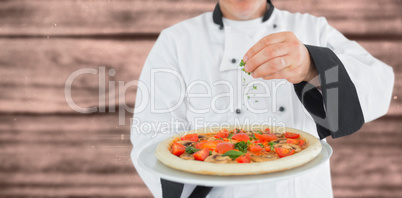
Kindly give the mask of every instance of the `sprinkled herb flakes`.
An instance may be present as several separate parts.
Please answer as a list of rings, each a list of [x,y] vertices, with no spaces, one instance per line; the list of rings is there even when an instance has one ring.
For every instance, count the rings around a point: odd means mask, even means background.
[[[242,69],[242,71],[243,71],[249,75],[251,75],[251,73],[250,72],[246,72],[244,66],[245,68],[245,64],[243,60],[241,60],[239,65]],[[257,85],[255,84],[253,84],[251,90],[257,90]],[[247,86],[248,84],[247,82],[246,84],[246,80],[244,77],[243,79],[243,86]],[[247,97],[247,99],[250,99],[250,95],[249,97],[248,92],[245,93],[245,94]],[[260,101],[256,100],[255,100],[256,103]],[[255,97],[255,92],[254,95]]]
[[[244,69],[245,64],[243,60],[241,60],[240,63],[240,65],[238,66],[242,67],[242,71],[244,71],[245,72],[249,75],[251,75],[251,73],[250,72],[246,72],[245,69],[245,67]]]

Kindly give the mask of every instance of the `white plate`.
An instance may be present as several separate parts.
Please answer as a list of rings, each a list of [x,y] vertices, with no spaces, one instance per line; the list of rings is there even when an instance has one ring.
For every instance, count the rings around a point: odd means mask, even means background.
[[[149,146],[142,150],[137,161],[141,167],[162,178],[167,180],[184,183],[208,186],[223,186],[238,185],[256,183],[269,182],[286,179],[305,174],[317,168],[329,159],[333,151],[331,147],[328,143],[321,141],[322,147],[321,153],[311,161],[299,167],[283,171],[278,172],[255,175],[233,176],[223,176],[205,175],[183,172],[166,166],[158,160],[155,155],[155,151],[158,143]]]

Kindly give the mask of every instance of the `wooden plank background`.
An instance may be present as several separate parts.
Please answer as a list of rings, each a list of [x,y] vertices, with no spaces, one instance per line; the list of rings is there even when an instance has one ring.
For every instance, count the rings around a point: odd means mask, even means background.
[[[73,101],[83,107],[106,107],[107,113],[79,114],[68,106],[64,97],[64,84],[71,73],[81,68],[114,69],[117,75],[106,77],[106,82],[117,81],[127,82],[138,79],[144,60],[161,30],[182,20],[213,10],[216,1],[204,0],[150,0],[146,1],[132,0],[94,0],[90,1],[74,0],[15,0],[0,2],[0,94],[0,160],[0,197],[152,197],[136,173],[128,156],[132,147],[129,141],[129,119],[132,115],[126,112],[126,125],[118,125],[118,110],[113,113],[109,113],[119,102],[100,104],[98,99],[99,85],[98,75],[87,74],[77,77],[72,86]],[[335,197],[402,197],[402,135],[401,131],[402,109],[401,105],[402,91],[402,0],[321,0],[273,0],[276,7],[294,12],[307,12],[317,16],[325,16],[331,24],[349,38],[357,41],[375,56],[393,67],[396,78],[391,108],[386,116],[367,124],[356,134],[347,137],[329,141],[335,150],[331,162]],[[135,87],[126,90],[126,102],[132,107],[135,101]],[[104,97],[108,98],[110,90],[106,89]]]

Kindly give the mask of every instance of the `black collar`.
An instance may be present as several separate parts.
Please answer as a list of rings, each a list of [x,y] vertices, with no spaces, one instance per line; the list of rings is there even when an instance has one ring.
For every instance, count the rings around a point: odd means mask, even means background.
[[[220,26],[220,29],[223,29],[222,13],[218,2],[215,7],[214,11],[213,12],[213,19],[214,23]],[[271,4],[271,0],[267,0],[267,3],[270,5],[268,10],[266,12],[263,17],[262,22],[264,22],[269,19],[273,11],[274,7],[272,3]]]

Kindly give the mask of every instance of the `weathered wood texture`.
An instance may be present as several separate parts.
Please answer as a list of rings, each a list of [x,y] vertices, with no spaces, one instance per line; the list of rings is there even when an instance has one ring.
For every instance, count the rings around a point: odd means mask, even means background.
[[[58,115],[36,115],[0,114],[0,197],[151,197],[150,192],[136,173],[129,156],[132,148],[130,141],[129,125],[119,126],[117,114],[93,115]],[[126,116],[127,123],[130,116]]]
[[[150,193],[136,173],[128,156],[132,147],[129,141],[129,124],[130,113],[125,113],[126,125],[119,125],[117,113],[85,114],[76,113],[66,103],[64,92],[65,81],[73,72],[83,68],[97,69],[97,74],[85,74],[78,76],[72,84],[72,97],[75,103],[82,107],[105,107],[107,113],[120,102],[109,102],[109,90],[107,85],[104,95],[106,99],[104,104],[99,102],[99,79],[101,68],[105,67],[105,83],[120,81],[126,83],[138,79],[143,63],[160,30],[183,20],[213,9],[216,1],[164,0],[134,1],[122,0],[95,0],[91,1],[71,0],[15,0],[0,2],[0,94],[0,160],[0,197],[151,197]],[[307,12],[317,16],[325,16],[332,25],[350,38],[356,40],[372,54],[393,67],[396,77],[391,107],[386,117],[367,124],[357,134],[336,140],[328,139],[335,151],[331,161],[333,186],[335,197],[402,197],[401,141],[402,95],[402,0],[337,0],[333,1],[299,0],[274,1],[275,7],[296,12]],[[135,86],[126,90],[126,103],[132,107],[135,99]],[[115,69],[115,75],[107,75],[110,69]],[[114,96],[120,96],[117,91]]]
[[[176,1],[164,0],[150,0],[146,1],[136,0],[131,1],[123,0],[110,1],[102,0],[87,1],[73,0],[60,0],[56,1],[48,0],[35,1],[27,0],[3,1],[0,10],[0,35],[64,35],[101,34],[111,33],[115,34],[126,33],[158,33],[162,29],[188,18],[196,16],[206,11],[213,11],[216,1],[206,1],[199,0],[195,1],[183,0]],[[370,0],[355,0],[351,1],[345,0],[326,1],[304,0],[282,0],[280,1],[273,1],[275,6],[280,9],[285,9],[293,12],[310,13],[317,16],[325,16],[333,26],[346,34],[397,35],[402,35],[402,0],[384,0],[380,1]]]
[[[342,138],[328,141],[334,149],[334,153],[331,159],[332,182],[335,196],[340,197],[402,197],[402,168],[400,165],[402,162],[402,148],[401,117],[385,117],[367,124],[358,132],[350,136]]]
[[[91,115],[68,115],[62,116],[46,115],[38,116],[15,114],[0,114],[0,189],[0,197],[71,197],[75,196],[90,197],[151,197],[150,193],[144,185],[136,173],[129,157],[132,146],[129,141],[129,125],[119,126],[117,114]],[[401,197],[402,174],[402,142],[400,141],[402,137],[400,117],[394,118],[387,117],[377,120],[366,125],[356,134],[336,140],[329,139],[329,143],[334,147],[334,153],[331,162],[334,192],[337,197]]]
[[[0,95],[0,111],[7,112],[35,112],[39,113],[54,112],[74,112],[67,104],[64,89],[67,80],[72,73],[80,69],[89,68],[97,70],[97,74],[86,73],[76,77],[72,84],[72,98],[76,104],[83,107],[100,106],[109,106],[109,82],[115,81],[116,95],[115,103],[117,103],[118,89],[118,84],[120,80],[126,84],[131,81],[138,80],[141,69],[146,57],[154,42],[155,41],[127,41],[95,40],[57,39],[0,39],[1,46],[8,46],[5,48],[0,48],[0,89],[2,93],[8,93]],[[105,83],[101,83],[107,90],[99,96],[107,98],[105,104],[99,103],[98,93],[100,85],[99,80],[100,76],[105,78]],[[135,99],[135,85],[126,90],[127,103],[132,106]],[[108,73],[110,69],[115,69],[115,75],[111,77]],[[101,74],[100,68],[105,66],[105,73]]]

